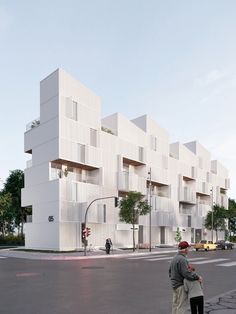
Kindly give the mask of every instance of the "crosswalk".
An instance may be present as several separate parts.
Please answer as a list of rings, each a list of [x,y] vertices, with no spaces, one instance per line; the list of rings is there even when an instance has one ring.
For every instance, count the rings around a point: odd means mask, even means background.
[[[4,259],[8,257],[0,256],[0,259]]]
[[[194,257],[192,258],[188,258],[188,261],[192,263],[190,264],[195,264],[200,265],[213,263],[216,266],[225,267],[229,267],[236,266],[236,262],[235,260],[233,261],[229,259],[231,258],[219,258],[199,257]],[[170,262],[173,257],[173,255],[168,255],[158,253],[160,254],[145,255],[130,257],[126,258],[129,260],[142,260],[148,262],[155,262],[168,261]]]

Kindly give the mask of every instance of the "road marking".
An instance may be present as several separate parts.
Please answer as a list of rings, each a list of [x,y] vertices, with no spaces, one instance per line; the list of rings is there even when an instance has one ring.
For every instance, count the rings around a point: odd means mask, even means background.
[[[228,258],[224,259],[226,258],[221,258],[217,259],[213,259],[202,261],[193,262],[193,264],[202,264],[211,263],[224,261],[229,260]]]
[[[150,256],[136,256],[138,257],[133,257],[127,258],[131,260],[141,259],[145,259]],[[159,255],[160,259],[161,257],[165,257],[168,255]]]
[[[208,259],[205,257],[199,257],[195,258],[191,258],[187,259],[189,261],[193,261],[204,260]]]
[[[158,261],[171,259],[174,257],[170,256],[172,257],[166,257],[154,258],[150,258],[144,259],[147,261],[152,261],[150,262],[154,261]]]
[[[215,266],[224,266],[225,267],[236,266],[236,261],[232,262],[230,262],[222,264],[218,264]]]
[[[6,257],[0,256],[0,259],[4,259],[8,257]]]
[[[33,273],[30,272],[28,273],[18,273],[17,272],[16,277],[25,277],[38,276],[41,274],[39,273],[35,273],[31,272]]]

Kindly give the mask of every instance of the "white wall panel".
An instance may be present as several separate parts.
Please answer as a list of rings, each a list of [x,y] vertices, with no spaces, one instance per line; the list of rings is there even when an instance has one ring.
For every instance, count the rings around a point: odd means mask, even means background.
[[[24,173],[25,177],[24,184],[25,188],[31,187],[38,184],[45,182],[49,180],[49,176],[50,170],[49,171],[50,166],[50,162],[46,162],[39,165],[25,169]]]
[[[58,126],[58,120],[59,119],[55,118],[43,124],[41,124],[37,127],[35,127],[25,133],[24,143],[24,147],[25,151],[26,151],[37,148],[37,147],[46,143],[56,138],[58,138],[59,127]]]
[[[26,238],[25,241],[25,246],[26,248],[37,249],[60,250],[59,241],[59,228],[58,223],[51,223],[47,222],[49,223],[26,223],[24,227],[25,227]]]
[[[26,206],[31,205],[35,203],[41,203],[43,204],[47,202],[55,201],[59,200],[59,180],[54,180],[52,181],[46,182],[30,188],[25,189],[22,189],[22,206]]]

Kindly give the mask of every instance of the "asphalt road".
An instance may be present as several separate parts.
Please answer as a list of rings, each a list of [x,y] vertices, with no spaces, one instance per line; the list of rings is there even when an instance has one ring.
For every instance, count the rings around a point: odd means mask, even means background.
[[[169,262],[174,252],[141,257],[121,256],[113,258],[74,260],[70,261],[45,261],[10,258],[0,259],[0,314],[46,314],[50,313],[61,314],[73,314],[77,313],[84,314],[90,313],[103,314],[167,314],[171,312],[172,291],[169,283],[168,272]],[[190,260],[204,279],[205,300],[222,293],[235,289],[235,275],[236,265],[226,266],[217,265],[236,261],[236,249],[227,251],[197,252],[190,252],[189,256]]]

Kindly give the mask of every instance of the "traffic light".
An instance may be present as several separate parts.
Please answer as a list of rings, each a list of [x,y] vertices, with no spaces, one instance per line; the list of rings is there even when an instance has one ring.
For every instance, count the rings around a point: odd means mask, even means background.
[[[86,232],[85,223],[82,223],[81,226],[81,238],[83,244],[86,238]]]
[[[116,197],[114,199],[115,202],[114,203],[115,207],[118,207],[119,203],[119,199],[120,198]]]
[[[87,238],[90,234],[91,236],[91,228],[88,227],[86,228],[86,232]]]

